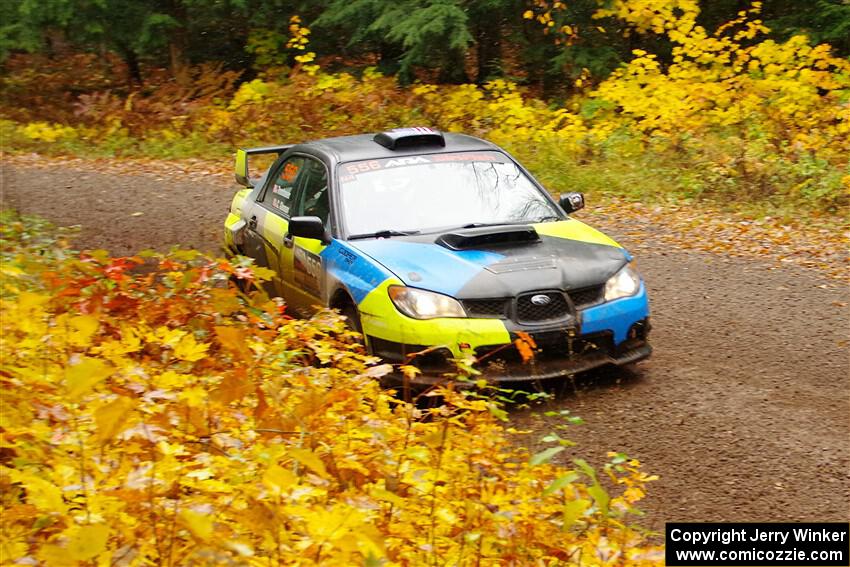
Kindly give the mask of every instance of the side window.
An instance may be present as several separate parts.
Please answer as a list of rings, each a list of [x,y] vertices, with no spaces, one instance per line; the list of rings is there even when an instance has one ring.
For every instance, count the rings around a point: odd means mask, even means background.
[[[329,203],[327,170],[321,162],[311,159],[306,159],[304,166],[306,178],[303,182],[298,197],[298,202],[293,209],[293,216],[317,216],[322,220],[326,227],[329,227],[330,204]]]
[[[262,201],[282,216],[288,218],[291,214],[296,185],[305,177],[305,158],[298,156],[293,156],[280,164],[274,174],[270,177],[271,183],[266,189]]]

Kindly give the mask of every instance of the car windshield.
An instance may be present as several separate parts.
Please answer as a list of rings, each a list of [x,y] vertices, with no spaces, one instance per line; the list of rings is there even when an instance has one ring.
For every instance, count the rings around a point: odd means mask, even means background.
[[[466,226],[534,222],[561,218],[561,213],[517,166],[503,153],[486,151],[398,157],[345,163],[340,166],[341,199],[345,223],[349,236],[422,232]]]

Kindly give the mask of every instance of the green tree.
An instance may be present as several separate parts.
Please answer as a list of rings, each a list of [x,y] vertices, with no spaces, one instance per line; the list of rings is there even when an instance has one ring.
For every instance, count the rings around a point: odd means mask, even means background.
[[[132,81],[142,81],[141,61],[146,60],[158,65],[167,64],[178,81],[187,82],[189,64],[210,60],[224,60],[244,57],[243,48],[246,35],[249,6],[246,0],[6,0],[0,9],[4,22],[0,30],[0,57],[14,50],[54,53],[57,43],[68,43],[79,49],[110,49],[125,61]]]
[[[333,32],[343,32],[349,39],[346,46],[356,52],[373,51],[396,58],[400,79],[405,82],[412,81],[414,66],[439,69],[441,81],[459,82],[468,80],[465,70],[464,57],[474,38],[470,31],[469,14],[464,9],[462,0],[400,0],[332,0],[328,6],[314,24],[317,29]]]
[[[64,31],[75,18],[74,7],[72,0],[4,0],[0,5],[0,60],[4,58],[12,51],[46,52],[52,55],[58,44],[64,43]]]
[[[798,33],[806,34],[813,43],[829,43],[836,53],[846,57],[850,56],[850,0],[817,0],[806,2],[791,0],[767,0],[764,5],[764,16],[766,23],[776,35],[783,39]]]

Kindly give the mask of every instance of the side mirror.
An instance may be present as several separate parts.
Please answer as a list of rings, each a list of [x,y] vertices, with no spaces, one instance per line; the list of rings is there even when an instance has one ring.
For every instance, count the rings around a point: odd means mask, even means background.
[[[289,221],[289,234],[295,237],[301,237],[319,240],[324,244],[328,244],[331,240],[329,235],[325,228],[322,220],[316,216],[298,216],[292,217]]]
[[[579,210],[585,207],[585,202],[583,194],[579,192],[571,192],[567,193],[561,194],[559,202],[562,209],[568,214]]]

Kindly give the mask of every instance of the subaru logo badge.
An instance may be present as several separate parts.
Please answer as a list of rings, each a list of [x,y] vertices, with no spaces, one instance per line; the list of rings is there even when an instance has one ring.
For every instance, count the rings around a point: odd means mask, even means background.
[[[551,298],[548,295],[540,294],[532,296],[530,300],[532,304],[539,306],[543,306],[547,305],[551,302]]]

